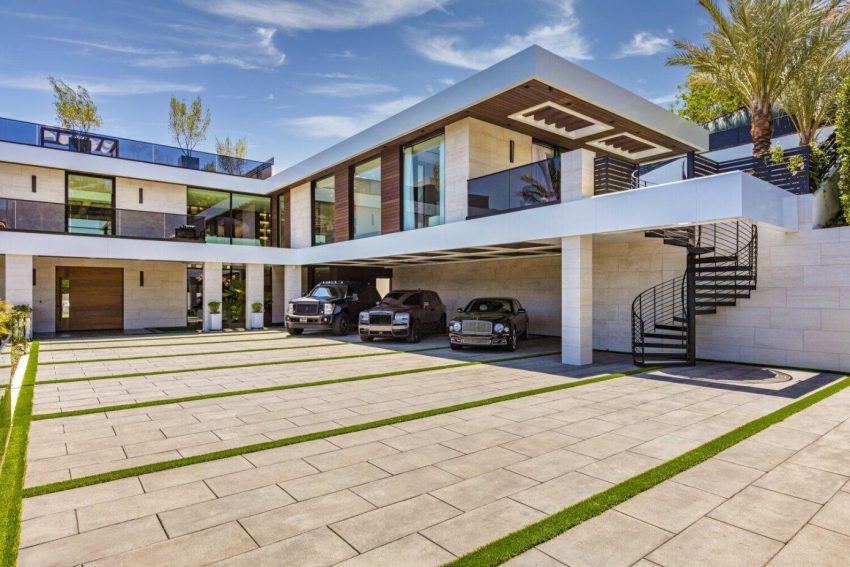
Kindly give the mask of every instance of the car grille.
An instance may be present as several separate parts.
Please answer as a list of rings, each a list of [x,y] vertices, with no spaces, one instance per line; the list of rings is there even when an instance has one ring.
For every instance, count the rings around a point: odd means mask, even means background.
[[[369,323],[372,325],[390,325],[392,320],[392,313],[369,313]]]
[[[462,323],[462,332],[465,334],[471,334],[488,335],[492,333],[493,324],[489,321],[471,320],[464,320]]]
[[[294,303],[294,313],[298,315],[311,315],[319,313],[319,303]]]

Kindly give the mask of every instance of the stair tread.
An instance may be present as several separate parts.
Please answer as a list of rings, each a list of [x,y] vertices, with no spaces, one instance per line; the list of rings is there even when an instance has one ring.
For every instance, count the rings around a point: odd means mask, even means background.
[[[678,331],[686,332],[687,328],[683,326],[670,325],[664,324],[656,324],[655,329],[667,330]]]
[[[642,348],[653,348],[668,349],[679,350],[688,348],[687,344],[669,344],[665,343],[645,342],[641,343],[639,342],[634,345]]]

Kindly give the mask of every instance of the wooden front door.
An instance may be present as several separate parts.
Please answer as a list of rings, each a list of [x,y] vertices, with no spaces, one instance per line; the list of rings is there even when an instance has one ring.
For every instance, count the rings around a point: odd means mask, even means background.
[[[124,318],[123,307],[123,268],[64,267],[56,267],[56,331],[122,330]]]

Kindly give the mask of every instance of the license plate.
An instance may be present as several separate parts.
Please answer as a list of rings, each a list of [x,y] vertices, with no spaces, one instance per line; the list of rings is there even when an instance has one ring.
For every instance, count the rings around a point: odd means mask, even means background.
[[[308,318],[301,317],[303,318],[299,318],[299,322],[305,323],[308,322]]]

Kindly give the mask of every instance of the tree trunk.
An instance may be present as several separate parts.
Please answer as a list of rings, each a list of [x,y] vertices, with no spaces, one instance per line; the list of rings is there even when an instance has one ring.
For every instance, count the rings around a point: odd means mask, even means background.
[[[753,142],[753,156],[757,157],[761,156],[770,151],[772,133],[772,114],[771,105],[763,101],[754,101],[751,110],[751,135]]]

